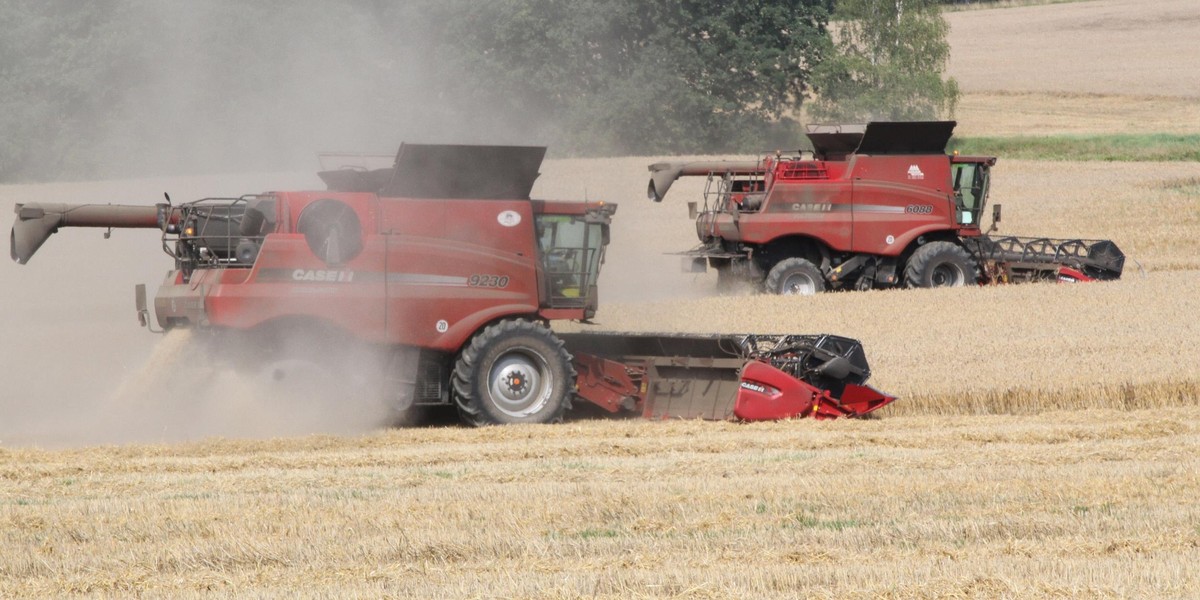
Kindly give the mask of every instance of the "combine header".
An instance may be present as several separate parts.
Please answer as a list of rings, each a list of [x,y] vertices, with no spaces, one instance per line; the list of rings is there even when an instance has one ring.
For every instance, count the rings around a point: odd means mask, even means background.
[[[980,226],[987,200],[990,170],[997,158],[944,154],[956,122],[874,122],[864,126],[814,126],[807,133],[815,151],[787,157],[779,153],[754,161],[722,161],[652,164],[647,196],[659,202],[679,176],[707,176],[702,210],[692,203],[700,246],[685,253],[687,270],[717,269],[719,286],[745,280],[760,283],[771,294],[809,294],[829,289],[865,289],[895,287],[933,287],[1043,280],[1086,281],[1119,279],[1125,258],[1113,241],[989,236],[1001,218],[1000,205],[993,206],[992,229],[985,233]]]
[[[48,237],[62,227],[128,227],[161,229],[163,248],[175,263],[154,300],[155,321],[163,329],[194,328],[217,358],[285,389],[289,381],[309,382],[317,372],[338,380],[337,394],[369,394],[405,416],[413,407],[452,406],[471,425],[557,422],[577,398],[613,413],[639,414],[651,418],[760,419],[860,416],[895,399],[865,385],[870,372],[860,343],[832,335],[719,335],[560,333],[550,330],[551,320],[591,320],[598,306],[597,282],[616,205],[529,199],[545,150],[539,147],[403,145],[390,166],[333,168],[320,173],[327,191],[284,191],[152,206],[20,204],[10,239],[12,259],[25,265]],[[152,321],[144,286],[138,286],[136,309],[143,326]]]

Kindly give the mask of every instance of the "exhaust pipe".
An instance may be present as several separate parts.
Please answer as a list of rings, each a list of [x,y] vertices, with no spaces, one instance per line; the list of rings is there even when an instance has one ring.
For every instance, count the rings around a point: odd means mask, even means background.
[[[707,176],[711,174],[754,174],[763,172],[762,164],[757,161],[700,161],[702,162],[679,163],[664,162],[652,164],[648,168],[651,174],[647,190],[647,198],[660,203],[672,185],[680,176]]]
[[[166,204],[150,206],[116,205],[72,205],[60,203],[38,203],[34,204],[17,204],[14,211],[17,215],[10,234],[10,256],[17,264],[26,264],[47,239],[61,227],[140,228],[163,228],[170,217],[170,206]]]

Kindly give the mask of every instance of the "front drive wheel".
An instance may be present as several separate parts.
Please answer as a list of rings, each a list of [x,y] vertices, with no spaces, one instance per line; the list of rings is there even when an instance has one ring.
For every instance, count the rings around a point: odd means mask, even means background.
[[[910,288],[959,287],[977,283],[979,276],[978,264],[964,248],[954,243],[945,241],[935,241],[919,247],[910,258],[904,271],[905,285]]]
[[[473,425],[559,422],[570,403],[570,396],[574,392],[576,374],[562,342],[543,325],[523,320],[508,320],[485,328],[474,336],[457,358],[453,376],[453,387],[456,406],[463,419]]]
[[[764,286],[768,293],[783,295],[812,295],[825,290],[825,280],[818,267],[808,260],[801,258],[788,258],[777,263],[768,273]]]

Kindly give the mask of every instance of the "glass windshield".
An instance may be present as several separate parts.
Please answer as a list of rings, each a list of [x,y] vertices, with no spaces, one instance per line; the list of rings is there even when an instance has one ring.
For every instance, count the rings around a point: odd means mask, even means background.
[[[589,296],[595,288],[603,247],[603,223],[587,223],[583,216],[561,215],[538,215],[537,222],[540,248],[549,289],[548,304],[555,307],[587,306]]]
[[[987,168],[984,164],[972,163],[958,163],[953,165],[952,175],[954,188],[956,195],[958,223],[962,225],[968,225],[979,226],[979,218],[986,198],[987,176]]]

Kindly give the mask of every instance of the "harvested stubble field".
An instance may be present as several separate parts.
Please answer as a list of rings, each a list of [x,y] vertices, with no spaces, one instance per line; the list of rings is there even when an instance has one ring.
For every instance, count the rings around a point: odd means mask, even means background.
[[[1197,444],[1199,409],[1064,412],[1018,417],[905,417],[826,423],[803,421],[750,425],[695,422],[579,422],[550,427],[396,430],[358,437],[95,448],[68,451],[0,450],[0,545],[0,597],[166,597],[641,598],[1194,597],[1200,578],[1193,566],[1200,557]]]
[[[152,338],[136,330],[128,304],[131,283],[155,282],[167,265],[152,236],[119,232],[108,242],[75,231],[57,234],[29,267],[0,264],[0,380],[0,597],[458,597],[627,598],[884,597],[888,598],[1101,597],[1192,598],[1200,596],[1200,475],[1200,298],[1200,164],[1019,161],[1000,158],[991,198],[1005,206],[1001,233],[1112,238],[1135,260],[1120,283],[827,294],[803,299],[714,295],[714,275],[684,275],[669,253],[696,243],[683,203],[700,195],[701,181],[681,181],[661,206],[644,200],[647,158],[549,161],[534,194],[540,197],[604,199],[619,202],[596,327],[617,330],[721,332],[834,332],[863,339],[878,387],[903,396],[874,420],[818,423],[806,421],[745,425],[693,422],[581,421],[546,427],[410,429],[252,441],[213,439],[179,442],[180,424],[165,421],[157,434],[131,433],[105,411],[108,391],[150,356]],[[1200,66],[1188,61],[1200,16],[1188,1],[1103,1],[953,13],[954,72],[966,91],[959,117],[962,134],[1105,133],[1200,131],[1195,99]],[[153,201],[164,188],[183,198],[319,184],[310,174],[0,187],[0,209],[20,201]],[[1109,49],[1084,53],[1102,35],[1127,58],[1126,80],[1099,79]],[[1053,75],[1026,78],[1008,65],[1036,64]],[[1035,42],[1012,30],[1025,22],[1043,28]],[[124,445],[78,447],[83,438]]]

